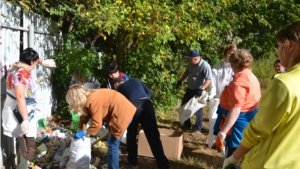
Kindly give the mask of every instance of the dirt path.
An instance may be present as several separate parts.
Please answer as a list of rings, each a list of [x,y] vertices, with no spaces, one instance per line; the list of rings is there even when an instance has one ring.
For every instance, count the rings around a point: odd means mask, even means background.
[[[170,160],[170,168],[173,169],[218,169],[222,167],[223,159],[220,153],[215,150],[209,149],[207,148],[208,140],[208,130],[209,126],[208,119],[208,106],[204,110],[204,116],[202,133],[196,137],[192,136],[189,131],[184,131],[184,146],[182,154],[180,160]],[[180,124],[178,121],[177,114],[174,112],[169,112],[171,113],[162,115],[158,114],[158,124],[160,128],[165,128],[182,131]],[[143,157],[138,157],[138,169],[157,169],[155,159],[151,158]],[[131,169],[131,167],[126,164],[127,153],[126,152],[126,145],[121,144],[120,149],[121,149],[120,164],[121,169]],[[102,164],[106,163],[106,158],[102,159],[98,168],[101,169]],[[193,122],[195,117],[193,117],[192,120]]]

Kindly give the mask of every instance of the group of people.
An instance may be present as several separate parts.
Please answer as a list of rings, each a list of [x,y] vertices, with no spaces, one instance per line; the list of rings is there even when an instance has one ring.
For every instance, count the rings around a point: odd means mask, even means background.
[[[244,49],[238,49],[234,44],[226,45],[224,52],[224,60],[216,65],[211,71],[209,65],[202,59],[197,51],[193,50],[187,58],[189,63],[186,70],[177,83],[175,87],[179,87],[183,80],[188,76],[188,88],[181,103],[184,104],[193,96],[198,96],[211,84],[210,99],[219,99],[219,104],[217,110],[217,118],[213,128],[215,136],[215,145],[217,149],[221,150],[225,148],[226,152],[223,167],[224,169],[238,163],[242,169],[279,168],[300,168],[299,156],[297,152],[299,145],[296,137],[300,124],[298,118],[300,114],[299,100],[300,94],[296,89],[300,73],[300,21],[290,24],[279,31],[276,37],[277,46],[277,54],[279,58],[274,64],[274,68],[277,74],[273,76],[267,90],[261,98],[261,94],[259,81],[253,73],[251,67],[253,58],[249,51]],[[201,131],[202,110],[200,109],[196,114],[196,123],[193,129],[193,133]],[[184,128],[191,128],[190,119],[184,124]]]
[[[298,142],[297,132],[300,126],[300,123],[298,119],[300,112],[299,101],[300,93],[296,90],[300,75],[300,20],[285,27],[278,32],[276,36],[277,48],[277,54],[280,60],[280,64],[286,69],[286,72],[276,75],[271,81],[267,89],[259,101],[256,114],[243,131],[241,139],[232,154],[226,158],[224,162],[223,167],[233,164],[240,163],[241,168],[245,169],[268,168],[300,168],[299,156],[297,151],[300,146]]]
[[[152,94],[148,87],[138,79],[132,79],[124,73],[120,72],[116,63],[111,63],[107,68],[109,78],[108,79],[107,84],[108,88],[92,89],[85,88],[87,81],[80,83],[74,84],[70,86],[66,96],[66,100],[69,105],[70,110],[76,112],[80,115],[80,119],[78,127],[79,131],[74,136],[79,139],[85,136],[97,136],[105,122],[109,132],[107,140],[108,146],[108,161],[107,165],[109,169],[119,169],[119,149],[120,141],[126,129],[127,131],[126,142],[126,146],[128,153],[127,162],[132,168],[136,168],[138,162],[137,157],[138,155],[137,142],[136,138],[137,134],[138,124],[141,124],[153,154],[156,160],[158,169],[169,169],[169,162],[164,153],[157,125],[155,113],[153,105],[150,99]],[[91,124],[86,130],[86,125],[89,120],[91,120]],[[85,80],[89,78],[81,78]],[[90,77],[89,79],[94,79]]]
[[[164,153],[157,125],[155,113],[151,99],[151,92],[149,88],[139,80],[135,79],[131,79],[128,75],[120,71],[116,63],[112,63],[107,67],[108,75],[107,85],[108,89],[100,88],[100,83],[95,77],[85,77],[79,74],[78,70],[74,70],[66,97],[66,100],[69,105],[70,110],[80,115],[79,128],[78,132],[74,134],[74,139],[80,139],[84,137],[92,137],[99,136],[103,123],[105,123],[109,133],[107,140],[108,146],[108,169],[119,169],[119,150],[120,140],[127,129],[127,135],[126,139],[128,154],[127,163],[133,168],[137,168],[137,143],[136,139],[138,124],[140,123],[144,131],[152,152],[157,162],[157,167],[161,169],[169,169],[169,162]],[[27,161],[31,161],[35,157],[36,153],[35,138],[37,134],[37,129],[36,104],[35,98],[36,84],[31,78],[30,73],[38,64],[50,68],[56,67],[55,61],[51,59],[44,60],[40,58],[37,52],[31,48],[27,48],[21,52],[19,61],[10,68],[8,72],[6,93],[7,97],[5,101],[2,115],[3,133],[10,137],[16,137],[20,147],[20,161],[18,165],[18,169],[27,169]],[[87,122],[91,119],[91,125],[86,129]]]
[[[204,90],[210,87],[210,99],[218,99],[217,118],[213,128],[215,136],[215,145],[219,150],[226,149],[226,158],[223,164],[223,168],[239,163],[240,167],[244,169],[267,168],[300,168],[299,156],[297,151],[299,147],[297,133],[300,123],[298,119],[300,113],[300,92],[296,92],[300,77],[300,21],[291,24],[280,30],[276,36],[277,48],[277,54],[280,60],[274,63],[274,67],[279,74],[273,77],[265,93],[261,96],[259,81],[252,72],[251,66],[253,62],[253,58],[250,52],[244,49],[238,49],[235,44],[226,45],[224,52],[224,61],[220,62],[212,70],[208,63],[200,57],[200,53],[196,50],[192,50],[186,57],[189,64],[177,83],[176,88],[180,86],[186,78],[188,87],[182,101],[182,105],[189,101],[193,96],[201,96]],[[144,131],[152,152],[160,169],[169,169],[169,163],[164,153],[157,125],[155,113],[151,99],[151,90],[139,80],[131,78],[124,73],[119,71],[117,64],[113,63],[107,67],[108,73],[107,89],[100,88],[100,83],[92,77],[79,77],[78,70],[74,72],[66,97],[70,110],[80,115],[79,130],[74,136],[79,140],[82,136],[89,137],[96,136],[105,122],[109,132],[107,140],[108,144],[108,169],[119,169],[119,150],[120,140],[127,128],[127,138],[128,164],[136,169],[137,164],[137,146],[136,139],[138,123],[140,123]],[[35,154],[35,146],[33,142],[36,134],[35,106],[35,87],[29,73],[38,63],[47,68],[56,67],[54,60],[42,60],[34,49],[28,48],[21,52],[19,61],[10,68],[7,79],[7,96],[2,113],[3,133],[8,136],[17,138],[21,148],[21,162],[17,168],[26,168],[27,160],[31,160]],[[201,134],[203,113],[201,108],[196,113],[196,124],[192,125],[190,119],[186,120],[183,127],[192,130],[193,135]],[[91,125],[86,129],[87,120],[91,120]]]

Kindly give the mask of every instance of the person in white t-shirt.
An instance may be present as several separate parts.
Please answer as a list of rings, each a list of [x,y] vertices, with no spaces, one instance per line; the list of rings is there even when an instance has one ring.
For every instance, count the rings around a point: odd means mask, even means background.
[[[230,44],[226,46],[224,50],[224,60],[220,62],[216,65],[214,67],[212,70],[213,77],[212,78],[212,82],[210,88],[211,88],[210,93],[210,98],[219,98],[225,86],[229,84],[229,83],[232,79],[233,72],[230,64],[228,60],[229,56],[235,51],[237,50],[237,48],[235,44]]]
[[[209,142],[208,147],[210,148],[214,145],[215,136],[213,133],[213,129],[217,116],[217,108],[219,104],[219,99],[221,94],[224,89],[224,87],[228,85],[232,80],[233,72],[230,64],[228,60],[229,56],[235,51],[237,50],[237,46],[234,44],[228,44],[225,48],[223,53],[224,57],[224,60],[223,60],[217,64],[216,64],[212,70],[212,81],[210,87],[210,91],[209,98],[210,102],[209,123],[210,128],[209,129]]]
[[[49,59],[43,60],[35,50],[31,48],[25,48],[20,54],[19,61],[12,65],[9,69],[7,73],[6,86],[6,97],[2,111],[2,119],[3,135],[10,137],[15,137],[19,145],[19,149],[20,157],[18,160],[18,169],[28,169],[27,165],[36,155],[36,151],[35,138],[37,134],[37,118],[38,112],[36,111],[36,107],[37,103],[35,99],[36,97],[37,86],[35,82],[31,78],[31,71],[35,69],[37,64],[44,66],[42,67],[52,68],[56,67],[56,63],[53,59]]]

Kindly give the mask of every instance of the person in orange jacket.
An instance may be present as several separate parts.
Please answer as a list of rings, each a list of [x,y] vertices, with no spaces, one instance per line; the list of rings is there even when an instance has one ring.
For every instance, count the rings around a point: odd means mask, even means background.
[[[107,141],[108,143],[108,169],[119,169],[119,150],[120,140],[122,136],[132,120],[134,115],[136,111],[136,107],[121,94],[115,90],[105,89],[96,89],[92,90],[86,89],[83,85],[75,84],[70,87],[68,91],[66,96],[66,100],[69,105],[69,109],[74,112],[80,115],[80,119],[78,127],[81,130],[75,134],[74,138],[80,139],[84,136],[95,136],[99,132],[102,127],[102,121],[106,122],[108,126],[109,134]],[[92,123],[87,130],[84,130],[89,119],[91,119]]]

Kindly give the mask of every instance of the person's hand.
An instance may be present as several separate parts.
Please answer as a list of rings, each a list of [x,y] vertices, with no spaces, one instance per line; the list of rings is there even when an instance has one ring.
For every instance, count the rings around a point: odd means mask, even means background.
[[[20,129],[23,135],[27,134],[29,126],[29,120],[28,119],[24,119],[22,123],[21,124],[21,129]]]
[[[197,92],[195,96],[197,97],[201,97],[204,90],[200,88]]]
[[[56,64],[54,59],[47,59],[42,61],[42,66],[49,68],[57,67],[56,66]]]
[[[86,130],[82,130],[78,132],[74,135],[74,139],[80,139],[86,136],[87,132]]]
[[[220,150],[222,150],[224,147],[224,139],[226,138],[226,134],[222,133],[223,132],[218,132],[218,134],[215,140],[215,144],[217,149]]]
[[[227,158],[224,160],[222,169],[226,169],[230,167],[232,165],[234,165],[238,163],[240,159],[235,158],[234,155],[231,155],[231,156]]]
[[[178,80],[180,81],[177,81],[176,85],[175,83],[175,89],[177,89],[181,86],[182,82],[183,81]]]

